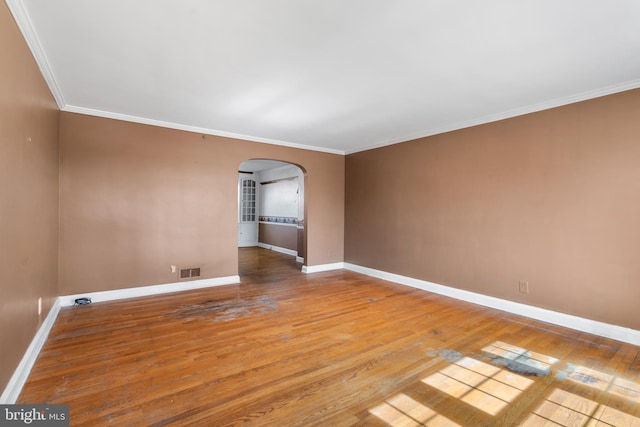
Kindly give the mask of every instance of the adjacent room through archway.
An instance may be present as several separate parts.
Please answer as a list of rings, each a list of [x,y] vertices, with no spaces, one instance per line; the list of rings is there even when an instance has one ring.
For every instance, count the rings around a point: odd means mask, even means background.
[[[251,248],[274,251],[291,257],[296,263],[299,270],[305,262],[306,244],[305,225],[306,221],[305,204],[305,172],[300,166],[284,161],[268,159],[251,159],[240,163],[238,170],[238,245],[241,255],[249,253]],[[239,256],[240,263],[247,259],[247,256]],[[247,271],[239,265],[240,274]]]

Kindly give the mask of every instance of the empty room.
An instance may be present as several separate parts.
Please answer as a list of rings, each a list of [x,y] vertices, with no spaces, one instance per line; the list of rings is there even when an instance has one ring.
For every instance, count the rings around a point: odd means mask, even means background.
[[[4,0],[0,12],[0,425],[352,426],[640,426],[640,1],[362,1],[140,1]]]

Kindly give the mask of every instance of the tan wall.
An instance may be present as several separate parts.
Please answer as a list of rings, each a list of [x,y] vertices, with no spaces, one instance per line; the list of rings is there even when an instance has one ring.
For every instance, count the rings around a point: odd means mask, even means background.
[[[58,182],[58,114],[57,107],[22,36],[4,2],[0,2],[0,266],[0,391],[4,388],[57,296]],[[38,300],[43,297],[43,312],[38,316]]]
[[[640,330],[638,303],[640,296],[640,89],[545,111],[396,145],[349,155],[346,162],[346,214],[345,257],[347,262]],[[529,295],[518,293],[518,280],[530,281]]]
[[[176,275],[170,273],[170,265],[201,267],[202,278],[222,277],[237,274],[237,172],[240,162],[253,158],[266,158],[286,161],[300,165],[306,172],[306,197],[308,245],[308,266],[342,261],[344,244],[344,156],[230,139],[70,113],[62,113],[60,123],[61,158],[60,167],[61,224],[59,276],[61,295],[176,282]]]
[[[294,226],[288,226],[273,224],[260,223],[258,235],[259,237],[259,242],[268,245],[278,246],[278,247],[297,251],[298,243],[298,229]]]

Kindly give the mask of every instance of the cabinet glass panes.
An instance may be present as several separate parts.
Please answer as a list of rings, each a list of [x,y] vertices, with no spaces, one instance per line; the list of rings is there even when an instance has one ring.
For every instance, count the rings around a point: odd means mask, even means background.
[[[250,179],[242,180],[241,207],[241,222],[252,222],[256,221],[256,182]]]

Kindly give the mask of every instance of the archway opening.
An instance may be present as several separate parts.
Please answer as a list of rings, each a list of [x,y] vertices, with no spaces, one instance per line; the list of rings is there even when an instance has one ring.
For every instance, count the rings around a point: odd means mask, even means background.
[[[242,248],[256,248],[273,251],[291,257],[299,271],[304,265],[307,251],[306,225],[308,221],[306,209],[305,190],[306,171],[299,165],[280,160],[268,159],[250,159],[241,163],[238,168],[238,246],[241,255],[250,250]],[[247,271],[241,263],[246,259],[239,255],[239,274]]]

